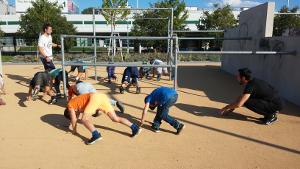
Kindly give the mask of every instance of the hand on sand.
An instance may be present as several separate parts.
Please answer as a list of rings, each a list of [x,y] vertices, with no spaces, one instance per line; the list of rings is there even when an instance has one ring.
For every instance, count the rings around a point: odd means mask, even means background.
[[[0,98],[0,107],[2,105],[6,105],[5,101],[4,100]]]
[[[223,108],[223,109],[220,110],[220,114],[223,115],[225,115],[234,111],[234,109],[230,109],[228,110]]]
[[[32,97],[31,96],[27,96],[26,100],[28,101],[32,101]]]

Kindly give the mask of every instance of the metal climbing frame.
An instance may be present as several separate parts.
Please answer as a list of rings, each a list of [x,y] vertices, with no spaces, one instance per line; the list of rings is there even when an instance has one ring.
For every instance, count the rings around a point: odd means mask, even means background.
[[[144,67],[162,67],[175,68],[174,72],[177,72],[177,61],[177,52],[175,52],[175,58],[173,62],[169,62],[172,64],[160,65],[145,65],[141,63],[143,62],[130,62],[132,63],[126,62],[122,62],[110,63],[106,62],[82,63],[66,61],[65,59],[64,42],[65,38],[90,38],[96,40],[97,38],[100,39],[121,39],[128,40],[126,39],[133,40],[171,40],[171,43],[174,39],[174,37],[148,37],[138,36],[140,37],[134,36],[123,36],[125,37],[119,36],[97,36],[77,35],[61,35],[60,38],[61,38],[61,42],[62,66],[63,72],[66,70],[65,66],[70,66],[74,65],[85,66],[104,67],[108,66],[123,67],[131,66]],[[63,78],[64,95],[67,96],[66,80],[66,76],[65,73],[63,73]],[[174,82],[173,86],[176,90],[177,84],[177,73],[175,73],[174,76]],[[168,55],[169,57],[173,56],[173,50],[171,50],[172,55]]]
[[[173,37],[174,33],[173,28],[174,30],[173,22],[174,24],[174,8],[93,8],[93,36],[96,36],[95,19],[95,14],[97,9],[97,11],[106,10],[119,10],[138,11],[142,11],[161,10],[167,10],[171,11],[170,17],[166,19],[170,20],[169,21],[168,24],[168,37]],[[173,56],[173,52],[170,51],[173,51],[173,39],[168,39],[168,54],[170,55],[170,59],[168,64],[171,65],[172,65],[172,62],[174,62]],[[96,50],[96,39],[94,39],[94,63],[98,62],[97,61]],[[97,79],[97,75],[96,68],[95,66],[95,79]],[[170,80],[171,78],[172,67],[170,69]],[[111,35],[113,35],[113,30],[111,27]],[[166,18],[156,18],[159,19],[164,19]],[[149,19],[154,19],[152,18],[146,18]],[[143,18],[138,18],[141,19]]]

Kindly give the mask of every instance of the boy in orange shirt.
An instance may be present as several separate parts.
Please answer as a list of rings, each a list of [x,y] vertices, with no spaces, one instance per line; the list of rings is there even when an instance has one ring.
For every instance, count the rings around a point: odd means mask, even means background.
[[[102,139],[101,134],[97,131],[92,123],[91,119],[91,115],[99,111],[101,111],[109,116],[109,117],[113,122],[117,122],[125,125],[131,128],[132,132],[132,137],[133,137],[138,134],[140,130],[138,126],[124,118],[117,116],[111,104],[110,100],[105,94],[97,93],[89,93],[87,94],[83,94],[76,97],[70,100],[64,113],[65,117],[71,120],[72,130],[73,128],[73,133],[76,133],[77,125],[77,121],[80,113],[83,113],[82,118],[82,122],[87,129],[92,133],[92,137],[86,144],[91,145],[89,144],[94,144],[96,141]]]

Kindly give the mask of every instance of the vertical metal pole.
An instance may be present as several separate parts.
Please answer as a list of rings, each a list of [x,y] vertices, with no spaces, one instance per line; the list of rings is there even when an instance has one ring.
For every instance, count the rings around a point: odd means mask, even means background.
[[[96,52],[97,48],[96,38],[94,37],[94,64],[96,64],[97,60],[97,50]],[[93,8],[93,36],[97,36],[96,35],[96,31],[95,28],[96,30],[95,25],[95,8]],[[94,66],[94,72],[95,80],[97,80],[97,68],[98,67]]]
[[[167,52],[169,55],[170,51],[170,39],[168,39],[167,42]],[[170,16],[168,19],[168,37],[170,37]]]
[[[2,46],[0,46],[0,74],[3,75],[2,62]]]
[[[174,86],[173,86],[176,91],[178,86],[177,79],[178,78],[177,75],[178,66],[177,63],[178,57],[179,45],[178,38],[176,35],[175,40],[176,40],[175,43],[175,55],[174,64],[175,68],[174,75]]]
[[[64,45],[64,38],[65,37],[61,36],[61,46],[62,62],[63,77],[63,81],[64,95],[66,100],[68,100],[67,90],[66,85],[66,81],[65,66],[65,60]]]
[[[173,65],[172,60],[174,63],[173,58],[173,23],[174,15],[173,17],[174,13],[174,8],[171,8],[171,20],[170,25],[171,23],[170,28],[170,37],[172,37],[171,41],[170,42],[170,51],[169,60],[170,58],[169,64],[172,65]],[[170,69],[169,78],[170,81],[172,78],[172,69],[173,69],[171,65]]]
[[[127,54],[129,54],[129,39],[127,39]],[[129,35],[129,29],[128,20],[127,23],[127,38]]]

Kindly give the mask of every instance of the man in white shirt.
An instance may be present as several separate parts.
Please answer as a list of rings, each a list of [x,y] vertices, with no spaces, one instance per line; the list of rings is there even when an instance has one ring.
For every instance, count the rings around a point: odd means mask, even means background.
[[[50,71],[54,69],[55,69],[55,67],[52,60],[53,60],[52,51],[52,47],[58,47],[60,48],[61,46],[54,43],[52,43],[52,35],[51,37],[52,30],[52,26],[48,23],[43,26],[43,34],[39,37],[38,46],[39,51],[41,56],[40,57],[46,71]]]

